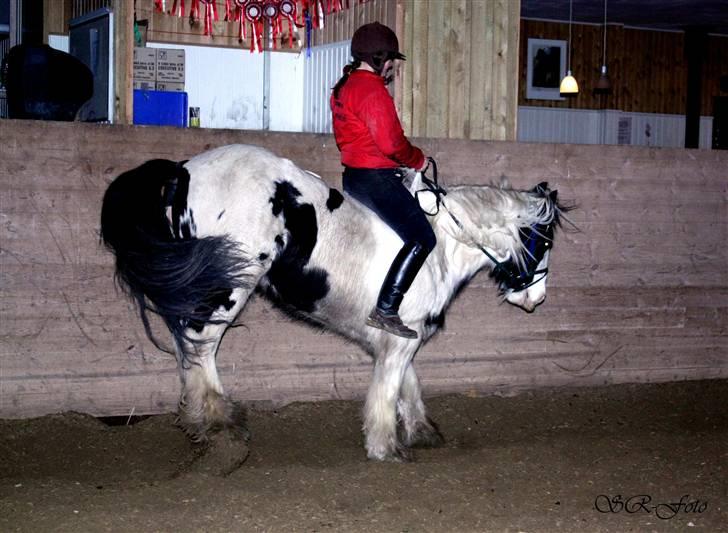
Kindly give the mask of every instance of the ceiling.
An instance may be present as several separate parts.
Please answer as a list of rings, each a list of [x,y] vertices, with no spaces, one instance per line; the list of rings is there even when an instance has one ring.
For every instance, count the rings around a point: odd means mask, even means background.
[[[607,22],[663,30],[683,30],[687,28],[699,28],[709,33],[718,33],[728,35],[728,0],[607,0]],[[521,0],[521,17],[563,21],[569,21],[569,0]],[[604,19],[604,0],[573,0],[573,21],[602,24]]]

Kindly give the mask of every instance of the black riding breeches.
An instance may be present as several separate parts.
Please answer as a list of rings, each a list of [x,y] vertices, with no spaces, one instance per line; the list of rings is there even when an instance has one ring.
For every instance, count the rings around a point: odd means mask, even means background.
[[[417,243],[426,251],[426,256],[435,246],[437,240],[430,224],[416,199],[412,196],[402,183],[402,172],[398,169],[356,169],[347,167],[343,174],[343,187],[346,192],[373,211],[389,226],[394,230],[403,241],[405,245]]]

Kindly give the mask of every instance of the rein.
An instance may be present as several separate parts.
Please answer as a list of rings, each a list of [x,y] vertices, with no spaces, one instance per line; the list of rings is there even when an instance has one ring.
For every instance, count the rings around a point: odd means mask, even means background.
[[[501,279],[514,292],[522,291],[541,281],[548,273],[548,268],[539,269],[523,272],[518,269],[511,268],[513,260],[500,261],[482,245],[476,244],[479,249],[488,259],[494,263],[493,276],[497,279]],[[434,194],[436,207],[434,213],[423,210],[428,217],[438,215],[441,205],[457,226],[469,237],[472,242],[476,242],[458,219],[447,206],[444,201],[447,192],[438,182],[438,171],[436,162],[432,157],[428,157],[428,165],[421,173],[421,179],[426,188],[415,191],[415,197],[419,202],[418,193],[423,192],[430,192]],[[535,248],[535,239],[540,233],[532,227],[526,241],[534,245],[526,247],[528,254],[535,260],[533,252],[530,248]],[[432,179],[428,178],[425,173],[432,167]],[[548,239],[544,246],[549,247]],[[532,279],[541,274],[537,279]]]

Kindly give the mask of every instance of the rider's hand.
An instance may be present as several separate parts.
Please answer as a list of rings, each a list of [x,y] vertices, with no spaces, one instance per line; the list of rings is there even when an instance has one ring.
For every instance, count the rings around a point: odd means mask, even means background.
[[[423,173],[428,169],[430,162],[430,158],[426,156],[425,157],[422,165],[420,168],[414,169],[418,172]]]

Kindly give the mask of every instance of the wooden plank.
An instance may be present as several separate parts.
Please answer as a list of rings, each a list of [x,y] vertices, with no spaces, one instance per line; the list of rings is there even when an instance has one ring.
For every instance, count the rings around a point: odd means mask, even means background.
[[[509,87],[508,72],[508,56],[507,52],[508,34],[508,9],[505,0],[494,0],[495,4],[494,19],[494,45],[493,68],[493,127],[490,139],[506,140],[506,122],[508,111],[508,91]]]
[[[486,0],[474,0],[470,6],[471,13],[470,34],[469,38],[471,50],[468,67],[470,84],[468,89],[469,126],[469,134],[466,138],[475,139],[486,139],[484,128],[485,117],[488,107],[485,88],[486,80],[486,73],[483,67],[484,59],[482,55],[485,48],[487,22],[486,15]]]
[[[71,17],[71,0],[43,0],[43,43],[48,45],[48,36],[51,34],[68,34],[68,22]]]
[[[485,108],[483,127],[483,135],[482,139],[494,139],[494,127],[494,59],[496,51],[494,40],[495,30],[495,3],[491,0],[486,0],[485,17],[485,22],[486,28],[483,43],[484,47],[483,49],[480,68],[483,68],[484,81],[484,101],[487,107]]]
[[[414,34],[413,30],[414,20],[414,0],[398,0],[397,5],[398,12],[397,19],[397,30],[400,37],[400,45],[406,56],[411,59],[400,65],[399,75],[396,79],[395,99],[403,129],[406,135],[412,135],[413,111],[413,79],[412,56],[414,49]]]
[[[428,82],[429,64],[427,59],[430,39],[429,24],[425,24],[421,21],[427,20],[429,4],[420,0],[415,0],[414,5],[412,24],[410,28],[413,34],[412,39],[411,65],[412,71],[412,113],[411,134],[415,136],[427,136],[428,102],[430,96],[428,92]]]
[[[133,74],[134,24],[134,4],[124,0],[114,0],[113,8],[114,14],[114,85],[115,99],[114,122],[121,124],[133,124],[133,86],[132,82]]]
[[[428,76],[427,82],[426,131],[426,137],[448,137],[448,115],[450,107],[447,75],[436,75],[446,70],[449,59],[446,44],[450,32],[453,28],[448,16],[449,12],[450,2],[428,2],[427,9],[428,46],[427,63]]]
[[[518,93],[519,79],[519,57],[518,48],[520,40],[520,0],[514,0],[507,3],[508,14],[507,47],[507,54],[508,56],[506,78],[506,95],[507,99],[505,121],[505,135],[504,140],[514,141],[517,140]]]
[[[449,108],[447,137],[452,138],[463,139],[470,138],[470,132],[469,117],[470,113],[468,93],[470,86],[470,58],[472,48],[470,38],[469,22],[472,18],[470,11],[470,2],[466,0],[456,0],[449,3],[450,13],[448,18],[451,22],[451,26],[447,34],[445,45],[449,56],[447,67],[448,73],[448,92]]]

